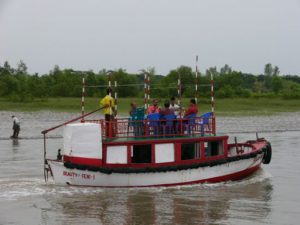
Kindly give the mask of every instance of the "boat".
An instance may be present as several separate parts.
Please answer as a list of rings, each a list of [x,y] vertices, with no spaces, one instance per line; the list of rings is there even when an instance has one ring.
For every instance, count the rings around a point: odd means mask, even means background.
[[[262,163],[270,164],[272,152],[271,144],[263,138],[258,138],[241,143],[236,142],[228,143],[229,135],[217,135],[216,130],[215,113],[209,112],[199,116],[195,116],[191,118],[178,118],[170,120],[152,120],[148,117],[141,120],[137,120],[125,118],[119,118],[109,122],[102,120],[82,120],[78,122],[73,121],[83,118],[81,116],[56,127],[64,126],[63,139],[63,155],[62,160],[46,158],[46,149],[45,153],[45,179],[50,173],[55,183],[61,185],[104,187],[149,187],[187,185],[208,182],[222,182],[242,179],[252,174],[260,168]],[[42,132],[45,136],[52,128]],[[108,135],[106,129],[110,130]]]
[[[233,143],[229,143],[229,136],[225,134],[218,134],[216,130],[216,117],[214,107],[213,77],[211,74],[211,111],[200,115],[192,114],[186,118],[181,113],[176,117],[166,117],[162,118],[156,114],[145,115],[150,98],[149,89],[149,74],[145,73],[145,107],[138,108],[130,118],[117,118],[112,121],[105,121],[104,119],[88,120],[88,116],[100,110],[100,108],[88,113],[84,113],[84,98],[86,85],[83,76],[82,83],[82,115],[52,128],[41,131],[44,137],[44,175],[46,183],[50,174],[56,184],[63,185],[101,187],[150,187],[188,185],[200,183],[210,183],[231,181],[245,178],[261,168],[261,164],[269,164],[272,157],[272,146],[265,138],[259,138],[256,132],[256,139],[239,143],[235,137]],[[60,127],[64,127],[62,155],[55,159],[47,157],[47,134]],[[180,101],[181,93],[181,79],[179,74],[178,83],[178,96]],[[197,82],[194,87],[197,93]],[[115,80],[115,90],[117,90],[117,84]],[[111,87],[111,78],[108,85]],[[117,95],[115,91],[115,98],[117,101]]]

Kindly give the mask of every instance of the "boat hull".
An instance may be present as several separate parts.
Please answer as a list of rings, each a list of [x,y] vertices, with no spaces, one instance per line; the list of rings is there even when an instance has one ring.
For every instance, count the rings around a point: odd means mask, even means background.
[[[202,167],[198,168],[181,170],[176,171],[158,172],[132,173],[112,173],[110,174],[99,172],[84,170],[66,168],[62,162],[52,160],[48,160],[49,165],[53,176],[54,182],[61,185],[88,186],[101,187],[141,187],[164,186],[184,185],[208,182],[213,183],[241,179],[250,175],[254,172],[259,169],[263,158],[263,154],[258,154],[257,157],[238,160],[239,161],[227,162],[219,165]]]

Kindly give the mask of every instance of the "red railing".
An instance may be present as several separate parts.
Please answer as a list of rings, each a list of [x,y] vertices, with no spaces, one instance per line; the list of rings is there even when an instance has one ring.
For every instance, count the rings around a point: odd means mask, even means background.
[[[90,122],[97,123],[101,124],[102,134],[103,138],[127,138],[166,137],[180,136],[201,135],[213,135],[216,133],[215,124],[215,117],[206,118],[196,117],[194,118],[188,119],[160,120],[151,120],[147,119],[143,120],[131,120],[127,118],[119,118],[112,121],[98,120],[85,120],[85,122]]]

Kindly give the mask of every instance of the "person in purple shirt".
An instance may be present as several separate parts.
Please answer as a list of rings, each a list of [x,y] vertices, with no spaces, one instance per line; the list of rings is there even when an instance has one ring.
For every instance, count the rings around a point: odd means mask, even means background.
[[[174,115],[175,115],[174,112],[174,110],[172,109],[170,109],[170,102],[168,101],[167,100],[164,104],[164,108],[162,110],[161,109],[159,113],[160,113],[162,119],[165,115],[171,115],[169,114]]]

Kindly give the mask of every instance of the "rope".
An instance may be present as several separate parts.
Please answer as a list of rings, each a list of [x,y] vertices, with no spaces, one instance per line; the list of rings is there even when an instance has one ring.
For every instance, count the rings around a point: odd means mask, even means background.
[[[68,124],[83,118],[100,110],[106,107],[102,107],[100,108],[99,108],[93,111],[83,115],[75,118],[64,123],[60,124],[56,126],[42,131],[41,133],[44,134],[48,133],[48,132],[56,129],[60,127]]]

